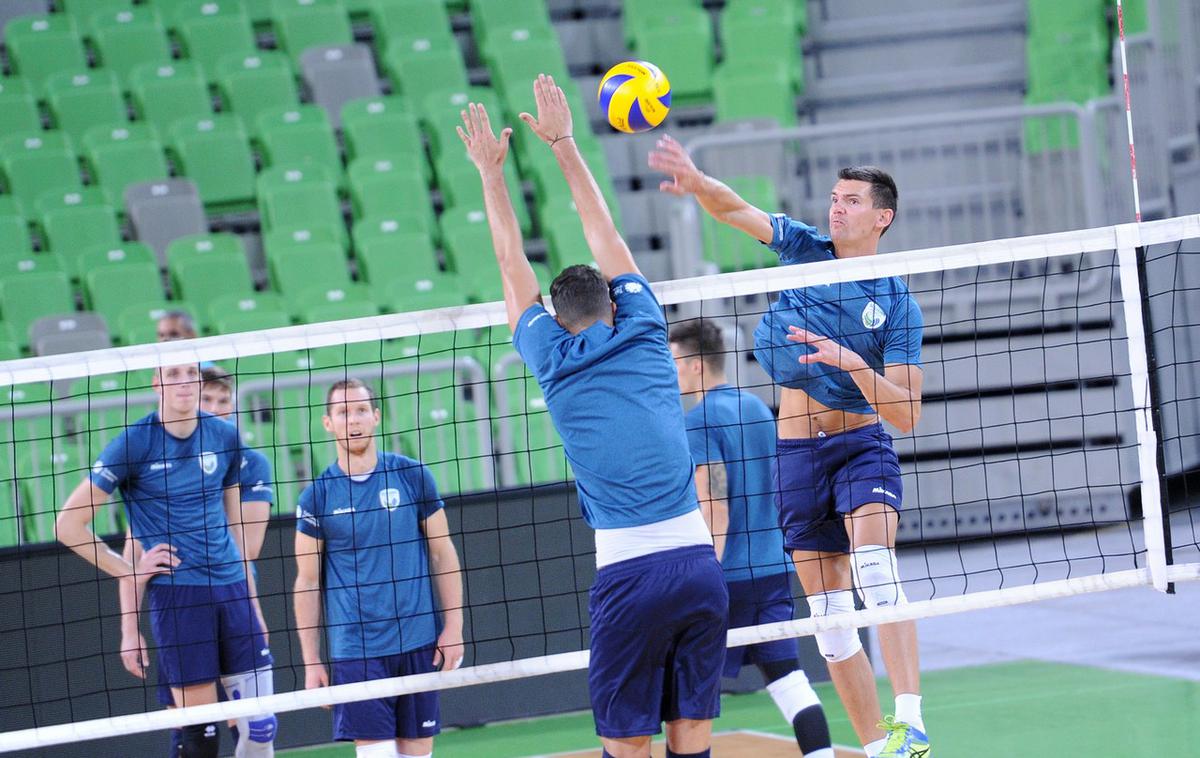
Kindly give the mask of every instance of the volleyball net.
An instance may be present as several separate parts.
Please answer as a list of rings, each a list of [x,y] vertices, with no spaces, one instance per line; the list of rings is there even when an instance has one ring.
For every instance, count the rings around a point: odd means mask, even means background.
[[[571,473],[539,389],[512,347],[502,303],[490,303],[0,363],[5,402],[0,414],[0,566],[0,753],[414,692],[465,687],[585,669],[588,661],[587,591],[595,574],[593,540],[577,509]],[[771,267],[653,284],[671,324],[702,316],[722,326],[729,382],[777,406],[779,393],[753,359],[752,330],[779,290],[902,275],[925,313],[923,411],[915,432],[896,436],[906,495],[897,539],[908,604],[836,615],[730,630],[729,646],[1135,586],[1168,590],[1172,582],[1200,578],[1199,539],[1189,510],[1172,525],[1161,480],[1200,468],[1197,316],[1193,302],[1200,241],[1200,216],[785,267]],[[139,681],[121,667],[117,585],[55,542],[55,514],[110,439],[159,405],[150,377],[156,368],[197,362],[214,363],[231,373],[236,401],[232,417],[246,444],[266,454],[275,478],[272,522],[257,567],[259,592],[275,652],[276,695],[156,711],[154,671]],[[378,448],[415,457],[429,467],[442,495],[463,569],[466,665],[460,669],[306,691],[291,593],[296,504],[303,489],[337,458],[323,421],[330,385],[350,377],[364,380],[379,397]],[[119,551],[127,522],[118,497],[96,512],[92,528]],[[507,715],[524,715],[517,701]]]

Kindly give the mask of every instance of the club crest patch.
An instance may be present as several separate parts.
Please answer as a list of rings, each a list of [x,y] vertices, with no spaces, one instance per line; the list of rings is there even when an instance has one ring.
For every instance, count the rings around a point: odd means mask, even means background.
[[[199,457],[199,462],[202,470],[205,475],[211,475],[216,471],[218,464],[218,460],[216,454],[208,451],[203,451]]]
[[[380,505],[390,511],[400,506],[401,499],[399,490],[395,488],[387,488],[380,491],[379,495]]]
[[[873,301],[869,301],[862,313],[862,322],[865,327],[869,329],[876,329],[882,326],[886,320],[886,315],[881,307]]]

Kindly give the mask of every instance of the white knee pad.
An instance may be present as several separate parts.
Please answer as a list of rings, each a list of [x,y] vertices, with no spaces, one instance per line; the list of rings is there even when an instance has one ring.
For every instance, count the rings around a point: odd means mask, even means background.
[[[277,729],[277,719],[273,713],[265,713],[249,717],[239,718],[237,722],[239,740],[235,750],[235,758],[272,758],[274,754],[273,742]],[[230,701],[274,694],[273,685],[273,672],[271,668],[266,667],[252,671],[222,677],[221,682]]]
[[[399,754],[395,741],[391,740],[387,740],[366,745],[356,746],[355,754],[357,758],[399,758]]]
[[[814,635],[820,652],[828,662],[840,662],[850,658],[863,649],[857,629],[852,628],[818,632]],[[834,592],[821,593],[808,597],[808,601],[812,617],[819,617],[855,611],[854,596],[850,590],[839,590]]]
[[[432,758],[432,752],[422,755],[413,755],[402,753],[397,752],[397,758]]]
[[[796,715],[805,709],[815,705],[820,705],[819,698],[811,686],[805,673],[801,670],[796,670],[784,677],[768,684],[767,689],[773,700],[788,723],[792,723]]]
[[[855,584],[863,598],[864,605],[868,608],[902,605],[907,602],[899,577],[898,566],[894,549],[876,545],[867,545],[855,549],[852,554],[852,565]]]

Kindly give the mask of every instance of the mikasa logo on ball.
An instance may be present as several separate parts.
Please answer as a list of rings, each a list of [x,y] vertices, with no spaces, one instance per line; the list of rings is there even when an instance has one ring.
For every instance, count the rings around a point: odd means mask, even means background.
[[[209,475],[215,472],[217,468],[218,462],[217,456],[213,452],[205,451],[199,455],[199,463],[204,474]]]
[[[886,315],[882,309],[873,301],[869,301],[862,313],[862,322],[865,327],[869,329],[877,329],[885,323],[886,319]]]

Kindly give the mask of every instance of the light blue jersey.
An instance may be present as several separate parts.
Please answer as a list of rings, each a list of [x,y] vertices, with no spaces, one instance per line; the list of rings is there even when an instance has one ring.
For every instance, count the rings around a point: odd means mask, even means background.
[[[702,398],[685,416],[692,457],[696,465],[724,463],[726,472],[729,521],[722,564],[727,582],[742,581],[792,571],[783,547],[783,540],[774,493],[772,466],[776,452],[776,430],[774,418],[769,408],[757,397],[726,384],[709,389]]]
[[[860,414],[875,413],[847,372],[825,364],[799,364],[798,358],[813,351],[806,344],[787,341],[788,326],[796,326],[831,339],[858,354],[879,374],[887,364],[919,365],[924,322],[920,309],[900,277],[885,278],[784,290],[755,330],[755,357],[776,383],[788,388],[802,390],[818,402],[830,408]],[[814,228],[780,214],[772,215],[773,238],[769,248],[777,252],[783,265],[832,260],[835,256],[833,242]]]
[[[183,440],[167,433],[156,411],[130,425],[107,445],[91,469],[90,482],[108,494],[121,487],[132,535],[146,551],[164,542],[174,546],[181,564],[168,576],[157,576],[150,581],[189,585],[226,585],[245,580],[245,569],[230,533],[224,505],[224,488],[238,485],[243,449],[235,426],[201,411],[195,431]]]
[[[514,345],[537,380],[573,470],[584,519],[592,528],[607,529],[643,526],[683,515],[697,509],[693,472],[678,389],[677,374],[669,348],[666,321],[647,281],[638,274],[623,274],[610,281],[610,291],[617,308],[613,327],[599,321],[575,336],[559,325],[540,303],[522,313],[514,334]]]
[[[421,522],[444,507],[431,473],[422,463],[401,455],[380,452],[375,469],[361,482],[348,476],[335,461],[300,496],[297,517],[297,530],[323,542],[323,590],[327,633],[331,660],[353,660],[395,655],[430,646],[436,641],[437,628],[427,546]]]

